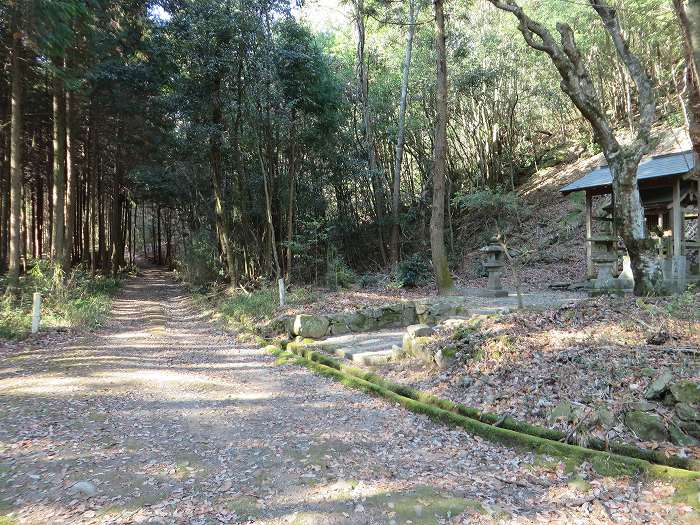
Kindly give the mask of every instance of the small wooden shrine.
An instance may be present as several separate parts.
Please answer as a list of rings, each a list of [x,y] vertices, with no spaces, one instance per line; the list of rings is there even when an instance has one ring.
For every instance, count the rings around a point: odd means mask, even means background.
[[[645,212],[646,224],[649,235],[657,241],[657,250],[667,287],[673,291],[683,291],[689,282],[700,281],[700,215],[698,211],[698,199],[700,195],[700,180],[692,174],[694,160],[693,151],[684,151],[651,157],[643,161],[638,168],[638,185]],[[601,166],[559,190],[565,195],[579,191],[585,191],[585,210],[587,277],[594,280],[594,289],[629,289],[633,284],[629,263],[615,228],[611,173],[607,166]]]

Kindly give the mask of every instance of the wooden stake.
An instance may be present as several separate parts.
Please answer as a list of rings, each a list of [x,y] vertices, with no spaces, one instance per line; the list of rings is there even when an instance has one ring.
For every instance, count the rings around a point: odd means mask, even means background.
[[[280,306],[284,306],[285,304],[285,289],[284,280],[285,279],[281,278],[278,280],[279,298]]]
[[[32,318],[31,333],[37,333],[39,329],[40,324],[41,306],[41,295],[38,291],[33,294],[33,309]]]

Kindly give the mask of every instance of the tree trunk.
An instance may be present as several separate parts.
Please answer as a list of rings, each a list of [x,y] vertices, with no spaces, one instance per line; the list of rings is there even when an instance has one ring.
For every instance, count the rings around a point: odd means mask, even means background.
[[[62,78],[56,73],[53,84],[53,214],[54,212],[52,231],[52,257],[56,265],[61,268],[65,268],[65,235],[65,156],[66,138],[65,101],[64,84]],[[54,66],[60,70],[63,66],[63,59],[54,59]]]
[[[295,113],[293,109],[292,112],[290,126],[290,135],[288,155],[288,175],[289,183],[288,202],[287,225],[287,244],[286,255],[285,280],[290,283],[292,271],[293,253],[292,247],[294,231],[294,216],[296,200],[296,187],[295,183],[296,173],[296,166],[295,149],[296,145],[295,132]]]
[[[272,213],[272,208],[269,188],[268,187],[268,171],[263,162],[262,154],[260,151],[260,147],[258,147],[258,154],[261,171],[263,175],[263,182],[265,199],[267,223],[269,230],[270,247],[271,263],[275,264],[273,268],[277,279],[279,279],[281,275],[281,270],[277,253],[275,230]]]
[[[96,119],[94,101],[91,100],[90,111],[90,117],[88,135],[88,160],[89,194],[88,199],[89,203],[88,218],[90,233],[90,268],[91,276],[95,277],[97,268],[99,235],[97,225],[99,210],[97,195],[98,175],[97,170],[98,164]]]
[[[234,287],[237,283],[237,279],[234,255],[230,240],[230,233],[228,217],[224,209],[222,168],[221,163],[221,127],[223,123],[223,117],[221,105],[221,79],[216,78],[213,84],[212,91],[212,122],[214,129],[210,137],[210,143],[212,178],[214,194],[216,223],[225,257],[230,284]]]
[[[19,26],[19,8],[16,7],[16,11],[13,15],[13,29],[11,67],[12,86],[11,95],[11,144],[10,163],[11,169],[10,192],[10,221],[8,275],[8,285],[7,292],[11,294],[15,293],[19,284],[20,261],[21,193],[23,178],[23,87],[24,77],[22,63],[22,47],[21,34]]]
[[[366,42],[364,0],[356,0],[356,24],[358,36],[357,49],[359,91],[363,111],[364,145],[367,158],[369,175],[374,198],[375,213],[377,222],[377,237],[379,252],[384,265],[387,261],[386,252],[383,237],[383,224],[384,206],[383,191],[377,165],[373,131],[370,114],[368,76],[368,70],[365,51]]]
[[[98,214],[98,251],[100,267],[103,274],[107,274],[109,264],[107,256],[107,244],[105,218],[104,178],[102,171],[102,162],[98,162],[99,170],[97,174],[98,185],[97,189],[98,203],[97,216]]]
[[[0,132],[0,140],[2,140],[2,163],[0,166],[0,274],[4,273],[7,269],[8,245],[9,240],[10,200],[10,184],[11,174],[10,165],[11,133],[8,127],[4,126]],[[8,95],[6,99],[4,94],[1,102],[3,111],[0,117],[0,121],[5,122],[10,118],[10,105],[11,95],[8,88]],[[9,89],[9,82],[6,84]]]
[[[157,207],[157,265],[163,265],[162,252],[162,248],[161,225],[161,207],[159,204]]]
[[[430,224],[430,236],[433,265],[439,294],[445,295],[453,291],[453,280],[449,270],[444,240],[445,184],[445,171],[447,148],[448,90],[447,75],[447,65],[443,0],[434,0],[435,20],[435,40],[437,75],[436,120],[435,135],[433,153],[433,191],[432,210]]]
[[[148,258],[147,241],[146,216],[146,208],[144,204],[142,207],[142,234],[143,246],[144,262],[147,262]]]
[[[121,148],[118,146],[116,154],[116,163],[113,181],[112,192],[111,227],[111,268],[112,276],[116,278],[124,262],[124,242],[122,224],[123,194],[122,184],[123,174],[123,169],[121,155]]]
[[[400,257],[400,225],[399,220],[400,198],[401,175],[405,130],[405,121],[409,82],[409,77],[415,28],[415,0],[409,0],[409,9],[408,28],[404,61],[403,65],[399,117],[396,142],[392,202],[391,260],[393,264],[398,264]]]
[[[73,259],[73,248],[76,231],[76,216],[77,188],[78,183],[77,176],[77,161],[78,151],[77,136],[78,106],[75,93],[69,91],[66,96],[66,152],[67,156],[66,165],[67,171],[66,175],[67,182],[65,202],[65,235],[64,268],[66,272],[70,269]]]

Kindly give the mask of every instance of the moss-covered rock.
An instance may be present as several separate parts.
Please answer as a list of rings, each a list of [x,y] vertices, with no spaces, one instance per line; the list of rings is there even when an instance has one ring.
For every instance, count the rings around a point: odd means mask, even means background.
[[[444,347],[437,351],[434,357],[435,362],[440,369],[446,369],[451,367],[456,361],[456,352],[455,348],[451,347]]]
[[[685,421],[700,421],[700,410],[698,405],[692,405],[688,403],[678,403],[675,407],[675,412],[677,416],[681,419]]]
[[[688,380],[682,380],[672,383],[669,387],[669,389],[674,398],[677,403],[687,403],[691,404],[696,403],[700,403],[700,383]]]
[[[670,370],[665,370],[648,386],[644,394],[646,399],[661,399],[667,391],[669,386],[673,379],[673,376]]]
[[[324,337],[327,333],[329,325],[329,320],[326,316],[316,315],[301,314],[296,316],[294,320],[292,333],[297,336],[306,337],[317,339]]]
[[[641,440],[648,440],[665,441],[669,437],[668,432],[661,418],[657,415],[641,411],[631,411],[626,414],[624,419],[625,425],[637,435]]]
[[[697,439],[685,433],[679,426],[674,423],[669,425],[669,433],[671,442],[677,445],[682,446],[696,446],[700,445],[700,441]]]

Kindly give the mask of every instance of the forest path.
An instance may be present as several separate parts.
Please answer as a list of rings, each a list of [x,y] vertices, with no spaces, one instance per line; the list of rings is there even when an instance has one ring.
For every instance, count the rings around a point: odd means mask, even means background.
[[[276,365],[273,358],[257,349],[242,347],[234,338],[212,326],[191,304],[184,290],[163,271],[149,269],[127,282],[108,323],[99,332],[59,345],[39,342],[19,352],[0,353],[0,524],[152,523],[169,524],[259,523],[274,524],[499,523],[600,523],[650,520],[655,523],[681,523],[688,508],[660,501],[671,489],[668,485],[621,479],[602,479],[583,468],[587,480],[573,480],[560,463],[492,444],[341,386],[295,365]]]

